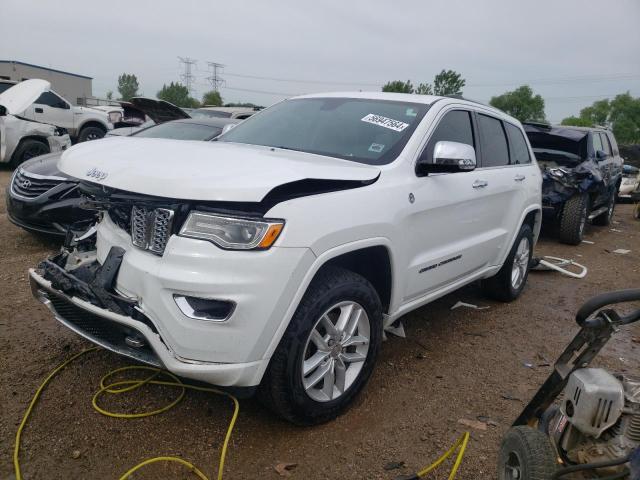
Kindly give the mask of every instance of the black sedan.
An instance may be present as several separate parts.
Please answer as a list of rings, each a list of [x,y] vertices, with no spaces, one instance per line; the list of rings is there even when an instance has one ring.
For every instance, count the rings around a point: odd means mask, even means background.
[[[80,208],[81,199],[77,187],[77,180],[64,174],[57,169],[57,164],[62,152],[40,156],[25,162],[18,167],[12,176],[10,187],[6,189],[6,200],[8,216],[13,223],[31,232],[63,237],[70,225],[77,222],[88,221],[95,217],[95,212]],[[172,121],[152,126],[131,135],[133,142],[136,137],[149,138],[165,138],[181,140],[193,140],[208,141],[218,136],[225,125],[238,123],[238,120],[226,118],[199,118]]]

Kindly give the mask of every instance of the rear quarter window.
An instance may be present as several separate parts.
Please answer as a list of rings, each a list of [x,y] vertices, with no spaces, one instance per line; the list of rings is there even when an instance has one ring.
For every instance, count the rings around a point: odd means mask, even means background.
[[[526,141],[522,132],[519,128],[511,124],[504,122],[505,127],[509,141],[511,156],[511,164],[526,164],[531,163],[531,159]]]

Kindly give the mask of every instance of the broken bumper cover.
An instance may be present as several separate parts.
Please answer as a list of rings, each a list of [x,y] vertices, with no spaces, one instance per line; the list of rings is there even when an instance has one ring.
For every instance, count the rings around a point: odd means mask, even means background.
[[[69,135],[66,133],[62,135],[56,135],[47,137],[48,145],[49,143],[50,152],[58,152],[63,151],[71,147],[72,143]]]
[[[51,310],[57,320],[71,330],[90,341],[109,350],[147,364],[167,369],[176,375],[221,386],[250,387],[258,384],[264,370],[263,361],[229,364],[188,360],[178,357],[165,343],[151,322],[145,322],[98,307],[89,302],[74,296],[70,296],[57,289],[34,269],[30,269],[29,274],[32,293],[41,302]]]

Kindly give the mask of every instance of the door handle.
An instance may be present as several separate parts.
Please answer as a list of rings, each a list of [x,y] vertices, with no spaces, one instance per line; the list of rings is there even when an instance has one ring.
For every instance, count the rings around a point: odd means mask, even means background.
[[[35,108],[35,113],[43,113],[43,109],[38,107]]]
[[[525,180],[525,175],[521,175],[519,174],[515,176],[514,179],[517,182],[521,182]]]
[[[488,186],[488,182],[483,180],[476,180],[472,185],[472,186],[474,189],[483,188],[487,186]]]

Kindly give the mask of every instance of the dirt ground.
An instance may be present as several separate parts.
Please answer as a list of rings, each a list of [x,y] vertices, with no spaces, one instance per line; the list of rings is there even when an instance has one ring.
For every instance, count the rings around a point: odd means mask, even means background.
[[[383,346],[378,365],[367,388],[345,415],[326,425],[302,429],[280,421],[253,400],[243,400],[227,458],[225,479],[281,478],[273,467],[281,461],[298,464],[290,472],[291,479],[393,479],[432,463],[464,430],[471,430],[471,440],[459,474],[460,479],[493,479],[499,440],[532,394],[551,371],[551,364],[577,330],[573,317],[580,304],[595,293],[640,286],[640,223],[632,219],[630,205],[618,205],[613,227],[589,227],[586,238],[595,243],[571,247],[558,244],[552,236],[543,236],[535,252],[574,259],[590,268],[586,279],[576,280],[554,273],[532,272],[522,298],[511,304],[494,303],[483,298],[477,286],[470,286],[404,317],[407,339],[391,337]],[[172,411],[150,418],[127,420],[104,417],[91,408],[91,399],[104,373],[130,363],[107,351],[88,353],[63,371],[45,391],[24,432],[20,459],[25,479],[114,479],[145,458],[161,455],[179,455],[195,463],[213,479],[220,447],[231,411],[229,400],[209,394],[191,392]],[[57,248],[10,224],[2,201],[0,207],[0,283],[3,287],[0,302],[0,478],[15,478],[11,459],[16,429],[37,386],[58,363],[90,345],[57,323],[43,306],[31,297],[25,271]],[[596,362],[617,371],[639,371],[640,345],[632,340],[640,334],[640,325],[620,331]],[[120,400],[105,400],[111,409],[148,409],[174,396],[174,392],[148,390]],[[156,463],[133,475],[133,479],[196,478],[181,467]],[[459,423],[460,419],[489,421],[487,430],[471,429]],[[449,309],[458,300],[490,307],[485,310]],[[0,170],[0,186],[6,187],[11,172]],[[444,467],[429,478],[444,479],[449,474]],[[632,250],[626,256],[612,253],[618,247]],[[404,466],[388,470],[392,461]]]

